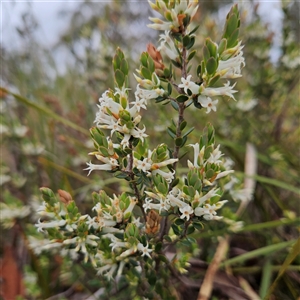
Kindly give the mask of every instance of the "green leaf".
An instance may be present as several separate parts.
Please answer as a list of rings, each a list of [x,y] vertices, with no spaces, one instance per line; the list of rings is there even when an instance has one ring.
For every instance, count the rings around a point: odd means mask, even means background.
[[[190,44],[191,40],[189,36],[187,35],[183,37],[183,46],[186,47]]]
[[[225,49],[226,51],[227,45],[227,41],[224,37],[220,42],[218,48],[218,53],[221,55],[224,51]]]
[[[176,135],[176,131],[174,127],[173,129],[170,125],[168,128]]]
[[[141,67],[141,73],[144,78],[150,80],[152,80],[152,73],[149,71],[150,70],[144,67]]]
[[[199,27],[201,25],[196,26],[193,30],[191,30],[189,34],[192,35],[195,31],[196,33],[196,31]]]
[[[120,69],[125,76],[128,75],[129,68],[128,67],[128,63],[124,58],[121,62]]]
[[[195,227],[198,231],[202,231],[204,228],[204,227],[203,223],[193,222],[193,223],[194,229]]]
[[[195,37],[191,37],[190,42],[186,47],[188,51],[190,49],[194,46],[195,41]]]
[[[210,52],[207,46],[205,44],[202,49],[204,61],[206,62],[210,57],[210,55],[211,57]]]
[[[180,230],[178,226],[174,224],[171,225],[171,226],[175,235],[178,235],[176,236],[180,235]]]
[[[122,59],[124,59],[124,54],[122,50],[118,47],[116,51],[116,53],[119,57],[121,62]]]
[[[172,63],[175,67],[180,68],[182,67],[181,63],[178,62],[174,60],[171,60]]]
[[[113,64],[114,72],[115,72],[119,69],[121,62],[121,60],[117,53],[116,53],[113,59]]]
[[[118,69],[115,72],[115,79],[116,83],[120,89],[123,87],[125,81],[125,77],[123,73]]]
[[[177,101],[178,102],[183,103],[189,99],[189,97],[185,95],[181,94],[179,96],[178,95],[176,99]]]
[[[171,73],[170,69],[166,68],[163,70],[163,72],[165,77],[168,78],[170,77]]]
[[[179,178],[176,178],[176,180],[175,178],[171,184],[172,187],[175,187],[179,182],[180,181]]]
[[[146,52],[144,52],[141,54],[140,61],[142,65],[143,66],[147,68],[148,68],[148,62],[147,58],[149,54]]]
[[[215,75],[214,77],[210,79],[208,86],[210,87],[215,85],[219,80],[220,79],[220,75]]]
[[[172,130],[171,130],[169,126],[167,129],[168,134],[174,139],[176,138],[176,134],[174,134]]]
[[[238,28],[238,20],[236,15],[234,14],[232,14],[226,22],[225,36],[223,37],[230,37],[234,31]],[[229,44],[228,47],[229,48],[230,48]]]
[[[119,179],[128,179],[129,177],[127,174],[123,173],[115,173],[115,177]]]
[[[197,52],[197,50],[194,50],[190,52],[187,59],[188,61],[188,62],[194,57]]]
[[[177,111],[179,111],[179,106],[175,101],[171,101],[171,104],[173,108]]]
[[[163,237],[166,241],[171,243],[172,241],[171,237],[168,235],[164,235],[164,237]]]
[[[192,186],[188,186],[188,192],[189,196],[193,198],[195,195],[195,190]]]
[[[197,68],[196,72],[198,77],[201,78],[201,65],[200,63],[197,67]]]
[[[185,134],[184,132],[184,135],[182,136],[183,138],[188,136],[194,129],[194,127],[190,128]]]
[[[101,145],[98,149],[100,153],[101,152],[103,156],[108,157],[110,156],[108,152],[108,149],[102,146]]]
[[[192,234],[195,230],[194,226],[190,225],[187,230],[187,235],[188,235]]]
[[[214,57],[210,57],[207,62],[206,65],[206,69],[209,75],[213,75],[216,71],[218,66],[218,64],[215,58]]]
[[[175,145],[179,147],[182,145],[183,141],[184,140],[180,137],[179,137],[175,139]]]
[[[148,68],[151,73],[155,72],[155,65],[153,60],[151,56],[149,54],[148,59]]]
[[[238,41],[239,31],[238,27],[231,35],[228,39],[227,42],[228,42],[227,46],[228,48],[232,48],[232,47],[236,46],[236,45]]]
[[[185,120],[181,122],[180,126],[180,130],[184,130],[185,126],[186,128],[187,122]]]
[[[184,224],[185,222],[183,219],[179,218],[177,218],[174,223],[179,226]]]
[[[158,242],[155,246],[155,252],[160,252],[162,248],[162,242]]]
[[[170,83],[169,81],[167,87],[168,95],[171,95],[172,93],[172,85]]]
[[[184,27],[187,27],[191,20],[191,16],[188,14],[185,15],[187,16],[183,19],[183,23]]]
[[[210,57],[214,57],[217,58],[217,46],[210,38],[206,38],[206,45],[209,51],[210,55]]]

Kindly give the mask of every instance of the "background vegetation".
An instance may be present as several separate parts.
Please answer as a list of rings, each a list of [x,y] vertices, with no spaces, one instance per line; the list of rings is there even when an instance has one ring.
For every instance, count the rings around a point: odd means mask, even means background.
[[[80,4],[72,15],[68,30],[61,34],[59,41],[53,49],[44,49],[35,38],[36,23],[29,10],[21,27],[17,29],[25,47],[9,52],[3,46],[1,54],[2,73],[1,106],[1,227],[2,295],[3,299],[36,299],[84,299],[97,292],[103,285],[103,279],[96,276],[90,267],[79,262],[74,264],[57,254],[42,253],[38,257],[29,246],[32,237],[37,235],[34,225],[37,219],[35,211],[41,202],[39,188],[43,186],[69,191],[82,211],[89,211],[92,206],[91,192],[102,188],[111,194],[122,189],[117,179],[94,171],[88,178],[84,169],[89,158],[87,154],[93,148],[88,130],[93,124],[98,98],[109,87],[113,85],[111,62],[116,47],[120,46],[130,62],[131,72],[135,70],[140,52],[145,50],[148,42],[155,42],[156,35],[146,27],[150,11],[147,2],[113,1],[109,3],[97,3],[87,1]],[[257,7],[249,2],[240,4],[242,23],[241,38],[243,42],[246,65],[239,80],[237,102],[222,101],[216,114],[212,113],[200,119],[197,110],[189,112],[188,120],[201,132],[208,120],[215,126],[218,141],[235,163],[234,167],[239,177],[244,179],[246,144],[251,143],[256,149],[258,164],[257,173],[254,177],[256,186],[253,199],[244,208],[238,219],[244,222],[244,227],[238,232],[229,232],[221,222],[206,222],[204,229],[194,235],[198,242],[198,249],[185,249],[195,254],[189,270],[189,280],[172,278],[175,299],[196,299],[208,265],[212,260],[218,246],[218,237],[227,235],[229,246],[226,258],[214,279],[212,299],[242,299],[238,293],[237,286],[251,299],[298,299],[300,292],[299,241],[291,248],[299,236],[299,163],[300,135],[299,118],[300,114],[299,95],[299,16],[294,12],[300,9],[297,1],[282,1],[283,22],[280,59],[275,63],[270,62],[269,55],[273,39],[273,35],[257,14]],[[195,21],[201,24],[197,35],[217,40],[221,32],[219,16],[223,14],[222,1],[202,2]],[[147,133],[153,137],[153,145],[165,140],[166,134],[163,128],[171,122],[170,112],[165,106],[149,105],[145,118]],[[101,299],[133,299],[126,290],[112,285],[102,294]],[[65,72],[60,73],[56,58],[61,51],[67,51],[73,62],[67,65]],[[240,205],[232,200],[229,206],[236,211]]]

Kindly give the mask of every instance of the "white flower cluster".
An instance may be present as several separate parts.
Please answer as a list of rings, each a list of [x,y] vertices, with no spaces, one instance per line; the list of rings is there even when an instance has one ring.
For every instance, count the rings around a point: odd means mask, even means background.
[[[98,105],[99,111],[97,112],[95,122],[99,128],[107,129],[111,129],[111,137],[115,131],[116,131],[124,135],[121,144],[124,148],[129,146],[129,140],[132,136],[139,139],[143,140],[147,135],[145,133],[146,128],[140,129],[138,126],[141,120],[141,116],[139,113],[141,108],[146,109],[146,105],[147,103],[145,98],[141,98],[136,95],[135,101],[131,103],[128,101],[128,97],[127,88],[121,88],[123,89],[116,88],[116,91],[113,95],[111,91],[107,91],[103,93],[101,98],[99,99],[100,105]],[[118,98],[114,97],[118,96]]]
[[[167,172],[160,169],[166,166],[170,165],[178,161],[178,159],[172,159],[168,156],[162,161],[158,162],[154,162],[152,157],[153,155],[153,151],[149,150],[148,151],[148,155],[146,158],[142,159],[138,159],[134,156],[134,167],[141,171],[145,172],[148,176],[152,174],[153,177],[157,174],[161,175],[169,184],[174,178],[174,170],[173,172],[169,171]],[[160,145],[161,146],[164,144]]]
[[[181,215],[179,218],[189,220],[193,214],[198,217],[202,217],[207,220],[218,220],[223,217],[218,216],[216,211],[222,207],[228,200],[217,201],[222,196],[219,190],[215,185],[215,181],[233,172],[233,170],[217,171],[213,174],[211,178],[207,178],[205,170],[207,165],[213,165],[219,169],[223,166],[223,160],[220,159],[223,155],[219,149],[220,145],[219,145],[210,152],[208,157],[205,157],[206,148],[204,145],[200,151],[198,142],[197,143],[193,145],[189,145],[194,148],[194,162],[188,161],[188,166],[191,172],[200,171],[197,175],[201,181],[203,186],[211,189],[206,192],[200,190],[202,189],[193,189],[192,193],[187,185],[182,189],[175,187],[165,195],[159,192],[153,192],[145,191],[148,197],[146,197],[143,207],[146,212],[150,210],[156,210],[160,213],[177,207]],[[213,204],[210,200],[214,197]]]
[[[183,19],[188,15],[192,20],[195,15],[197,11],[198,7],[198,1],[194,1],[184,0],[170,1],[156,0],[155,3],[148,0],[149,4],[150,4],[151,8],[160,13],[163,17],[167,19],[166,21],[156,18],[150,17],[149,19],[155,24],[149,24],[148,27],[157,30],[171,30],[174,32],[180,31],[183,26]]]
[[[188,75],[187,78],[181,78],[181,84],[178,85],[178,87],[182,88],[187,95],[189,90],[193,97],[197,95],[197,102],[203,107],[207,109],[207,113],[217,110],[218,99],[212,101],[212,97],[219,96],[226,96],[235,100],[234,95],[232,95],[238,91],[234,89],[235,83],[231,86],[229,81],[220,87],[206,87],[206,81],[205,83],[206,74],[203,75],[204,82],[200,85],[191,80],[192,75]],[[242,49],[241,42],[239,42],[237,46],[227,51],[224,55],[225,57],[230,54],[233,56],[226,60],[222,60],[223,56],[219,58],[217,70],[215,76],[219,76],[220,79],[232,79],[236,78],[241,77],[241,70],[245,65]]]

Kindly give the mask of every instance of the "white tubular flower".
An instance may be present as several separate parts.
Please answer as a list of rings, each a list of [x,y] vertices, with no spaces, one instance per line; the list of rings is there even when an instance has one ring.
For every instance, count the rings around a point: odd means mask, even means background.
[[[188,205],[184,202],[185,201],[180,200],[180,194],[178,195],[174,195],[171,190],[171,192],[167,195],[167,199],[171,205],[172,206],[174,207],[177,206],[180,208],[182,208]]]
[[[188,75],[186,79],[183,77],[182,76],[181,81],[182,83],[178,85],[179,88],[183,88],[185,93],[187,94],[188,92],[187,90],[189,89],[192,93],[196,95],[199,94],[199,89],[201,87],[192,81],[191,80],[191,76],[193,75]]]
[[[182,214],[180,217],[182,219],[186,218],[187,222],[190,218],[190,215],[193,214],[194,211],[193,210],[191,206],[187,205],[186,206],[179,208],[179,209]]]
[[[150,254],[153,250],[154,249],[149,249],[149,247],[148,242],[146,246],[145,247],[142,243],[138,243],[137,248],[141,253],[142,251],[142,257],[146,255],[147,256],[151,259],[151,255]]]
[[[134,138],[139,138],[143,143],[144,141],[144,137],[145,137],[149,136],[144,132],[146,131],[146,127],[144,125],[143,129],[136,128],[131,130],[131,132],[130,132],[132,136],[136,137]]]
[[[122,260],[128,256],[132,255],[132,254],[136,253],[137,249],[136,246],[134,246],[125,251],[116,259],[121,260]]]
[[[36,223],[35,226],[36,228],[37,226],[37,231],[40,232],[44,232],[44,230],[42,229],[49,228],[57,228],[65,225],[66,224],[66,220],[57,220],[49,222],[41,222],[39,218],[37,225]]]
[[[245,65],[245,60],[243,56],[243,52],[239,50],[238,54],[233,57],[232,57],[227,60],[219,60],[219,64],[216,72],[222,74],[220,78],[237,78],[242,76],[241,74],[241,70]],[[241,49],[243,48],[242,46]]]
[[[51,240],[45,239],[40,240],[34,237],[30,236],[29,237],[29,241],[28,246],[35,254],[40,255],[44,250],[48,250],[60,248],[62,247],[62,243],[55,240]]]
[[[226,176],[229,174],[234,173],[234,170],[227,170],[229,171],[225,171],[221,172],[217,175],[215,180],[217,180]]]
[[[170,204],[168,200],[163,195],[145,191],[146,194],[150,197],[159,201],[159,203],[152,203],[152,199],[148,198],[145,199],[145,204],[144,202],[143,207],[146,213],[149,210],[153,209],[159,211],[160,214],[162,210],[168,211],[170,207]]]
[[[200,160],[200,164],[201,166],[203,164],[203,160],[205,148],[205,146],[204,145],[200,151],[199,147],[199,143],[195,143],[197,144],[191,144],[188,146],[192,146],[194,149],[194,158],[193,165],[189,160],[188,162],[188,166],[190,169],[199,168],[200,166],[198,164],[198,159]]]
[[[135,226],[139,228],[142,227],[143,223],[141,222],[140,221],[140,217],[136,218],[133,216],[132,215],[132,219],[131,223],[135,225]]]
[[[128,248],[129,244],[127,242],[123,242],[117,239],[112,239],[112,241],[109,246],[112,248],[112,252],[113,251],[117,248]]]
[[[117,87],[115,88],[116,92],[115,91],[114,95],[119,95],[121,97],[127,98],[127,91],[131,89],[129,88],[125,88],[123,85],[122,89],[121,89]]]
[[[176,59],[179,55],[177,51],[175,52],[171,49],[164,44],[166,43],[162,43],[160,47],[158,48],[159,50],[160,51],[164,53],[172,60],[176,60]]]
[[[42,204],[42,205],[38,207],[36,211],[37,211],[37,213],[41,216],[46,216],[50,218],[52,218],[56,215],[55,214],[54,212],[48,212],[47,209],[47,204],[44,200]]]
[[[221,154],[223,153],[219,150],[220,145],[218,145],[213,151],[210,155],[210,156],[207,161],[208,163],[215,164],[219,165],[222,161],[219,159],[225,154]]]
[[[171,183],[174,178],[175,171],[171,172],[172,171],[166,172],[159,169],[155,169],[157,170],[152,171],[152,175],[159,174],[163,177],[165,178],[168,183]]]
[[[73,238],[64,240],[63,243],[64,245],[75,244],[76,244],[76,246],[75,251],[83,253],[85,256],[84,261],[87,262],[89,257],[88,251],[87,250],[86,245],[89,245],[95,247],[98,245],[96,241],[94,241],[99,239],[100,238],[94,235],[87,235],[83,237],[81,237],[77,236]]]
[[[148,0],[150,7],[155,10],[165,17],[167,13],[169,16],[168,21],[163,21],[157,18],[148,18],[155,23],[147,26],[151,28],[158,30],[172,30],[176,32],[178,31],[183,21],[179,17],[179,15],[188,15],[192,19],[196,13],[198,8],[197,1],[181,1],[171,2],[172,6],[168,2],[166,3],[161,0],[156,0],[154,4]]]
[[[154,163],[151,168],[154,170],[160,168],[174,163],[178,161],[178,159],[169,159],[158,163]]]
[[[145,173],[151,169],[152,161],[147,158],[142,159],[144,160],[140,160],[134,159],[134,166],[139,170],[145,172]]]
[[[143,79],[134,74],[133,74],[138,83],[140,87],[151,90],[151,89],[155,88],[157,84],[148,79]],[[139,70],[135,70],[141,75],[142,76]]]
[[[152,203],[152,199],[147,198],[146,197],[145,202],[143,205],[144,211],[147,212],[149,210],[153,209],[153,208],[158,210],[159,208],[158,204],[154,205],[156,204]]]
[[[244,222],[242,221],[235,221],[227,218],[223,218],[223,221],[227,224],[229,225],[228,229],[233,232],[237,232],[241,230],[244,226]]]
[[[203,216],[204,219],[209,220],[218,220],[223,218],[219,216],[216,216],[217,214],[216,210],[220,209],[226,202],[229,202],[226,200],[222,200],[224,201],[220,201],[216,204],[210,205],[211,204],[206,204],[202,207],[196,207],[194,211],[196,216]]]
[[[131,136],[130,134],[124,134],[123,140],[121,142],[121,146],[124,148],[129,147],[129,140]]]
[[[98,268],[97,271],[97,275],[101,275],[105,276],[108,280],[111,280],[113,278],[113,274],[114,274],[118,267],[118,265],[116,264],[109,263],[104,265],[103,266]]]
[[[103,211],[102,207],[100,203],[96,203],[96,205],[91,209],[95,211],[96,211],[99,216],[102,215],[102,211]]]
[[[197,203],[197,206],[200,206],[206,201],[213,197],[218,196],[219,196],[218,191],[218,189],[214,188],[212,188],[208,193],[202,196],[202,192],[200,195],[197,190],[194,197],[193,203]]]
[[[104,129],[110,129],[111,131],[110,135],[112,136],[115,131],[121,131],[122,129],[122,127],[118,124],[118,120],[114,120],[113,116],[112,118],[111,116],[107,121],[107,122],[103,119],[102,118],[102,123],[106,123],[101,125],[99,124],[98,123],[98,127]]]
[[[221,59],[222,61],[226,61],[231,58],[239,55],[239,54],[243,48],[245,46],[241,46],[242,41],[239,41],[239,42],[235,47],[227,49],[221,54]]]
[[[198,95],[198,103],[200,103],[202,107],[207,108],[207,109],[206,113],[210,113],[212,111],[216,112],[217,108],[216,105],[218,104],[218,100],[211,101],[213,100],[209,97],[205,97],[207,96],[200,95],[199,97]]]
[[[165,31],[165,34],[161,34],[160,37],[161,44],[160,45],[157,49],[158,51],[162,51],[163,52],[171,59],[175,60],[179,55],[174,44],[174,42],[170,36],[170,31]]]
[[[163,30],[161,31],[171,30],[173,28],[173,24],[172,26],[171,22],[165,22],[159,19],[160,18],[149,17],[149,20],[153,22],[155,24],[148,24],[147,27],[148,27],[155,30]]]
[[[247,189],[232,190],[230,191],[230,195],[231,195],[234,201],[248,202],[252,200],[253,198],[253,192],[254,192],[252,188],[245,188]]]
[[[236,177],[232,176],[230,177],[230,181],[223,186],[224,191],[228,191],[232,190],[235,184],[239,182],[239,181]]]
[[[140,97],[145,101],[147,100],[154,99],[160,96],[163,96],[165,92],[165,90],[160,88],[155,88],[150,90],[144,89],[140,89],[139,92]]]
[[[218,87],[214,88],[210,87],[206,88],[202,85],[201,84],[200,91],[201,95],[208,96],[208,97],[219,96],[227,96],[235,100],[233,94],[237,92],[237,90],[233,90],[234,87],[236,83],[232,86],[230,86],[230,82],[228,81],[225,85],[224,83],[224,87]]]
[[[89,215],[86,221],[87,226],[88,224],[88,229],[95,228],[93,229],[98,229],[99,227],[99,225],[97,221],[96,222],[96,217],[91,218]]]
[[[123,214],[125,215],[130,212],[131,213],[137,202],[136,198],[130,197],[130,203],[126,210],[125,210]]]
[[[111,159],[110,163],[108,163],[101,165],[92,164],[91,162],[87,163],[88,167],[83,170],[89,170],[88,177],[92,171],[97,170],[105,170],[110,171],[114,169],[118,166],[117,160],[113,159]]]

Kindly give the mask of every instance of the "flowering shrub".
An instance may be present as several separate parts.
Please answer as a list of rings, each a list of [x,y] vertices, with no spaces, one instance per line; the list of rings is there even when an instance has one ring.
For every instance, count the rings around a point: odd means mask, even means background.
[[[219,97],[235,98],[235,82],[230,81],[241,76],[241,69],[245,66],[241,42],[238,38],[240,22],[238,8],[234,4],[227,16],[221,40],[217,43],[207,38],[201,52],[194,48],[198,27],[192,22],[198,8],[197,1],[168,1],[156,0],[155,4],[149,1],[151,8],[161,15],[161,18],[149,18],[153,23],[148,27],[164,32],[160,36],[158,48],[149,43],[147,51],[141,54],[139,67],[134,75],[137,85],[134,91],[129,87],[129,68],[128,63],[121,49],[117,49],[113,61],[115,88],[106,90],[100,98],[94,126],[90,130],[95,150],[89,154],[95,160],[87,163],[87,173],[105,171],[126,182],[127,186],[123,193],[110,195],[103,190],[93,193],[94,204],[91,214],[81,214],[70,194],[60,189],[57,196],[50,188],[41,188],[44,203],[37,209],[40,217],[36,225],[38,231],[47,233],[50,242],[41,246],[40,251],[50,249],[58,249],[75,260],[81,259],[86,263],[92,263],[98,275],[102,275],[109,280],[127,277],[131,284],[145,287],[138,292],[140,296],[154,298],[157,294],[164,299],[170,295],[168,289],[164,285],[170,274],[185,273],[189,256],[178,252],[170,260],[166,250],[181,241],[191,246],[196,243],[192,235],[195,230],[202,230],[204,222],[222,219],[218,211],[227,201],[222,198],[223,192],[232,184],[230,165],[216,142],[212,125],[208,124],[195,144],[188,143],[188,139],[194,128],[190,128],[184,114],[186,109],[199,109],[199,114],[217,112]],[[166,133],[173,139],[173,144],[159,144],[153,149],[149,148],[149,137],[142,120],[150,102],[168,105],[175,111],[173,124],[166,128]],[[185,175],[178,173],[178,164],[188,167]],[[190,148],[193,153],[193,160],[185,159],[184,155]],[[196,56],[202,56],[201,64],[193,68]]]

